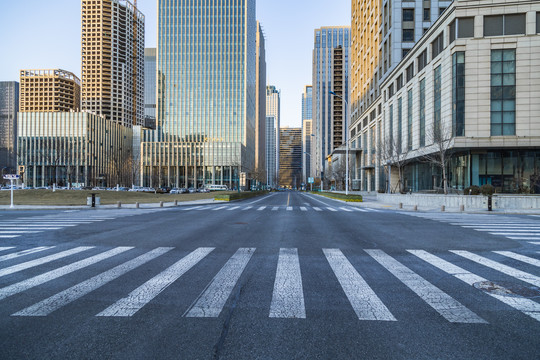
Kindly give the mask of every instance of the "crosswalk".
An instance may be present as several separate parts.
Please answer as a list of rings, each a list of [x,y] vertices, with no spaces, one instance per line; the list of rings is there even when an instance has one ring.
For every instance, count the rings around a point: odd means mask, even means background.
[[[477,231],[505,237],[512,240],[525,241],[534,245],[540,245],[540,219],[531,216],[527,218],[521,217],[501,216],[477,214],[440,214],[420,213],[402,212],[401,214],[423,218],[451,224],[460,227]]]
[[[181,208],[180,211],[246,211],[250,210],[255,212],[262,211],[269,211],[274,212],[278,211],[297,212],[346,212],[353,213],[351,212],[363,213],[372,212],[376,213],[386,211],[384,210],[364,207],[346,206],[312,206],[308,205],[296,206],[290,206],[284,205],[280,206],[274,205],[266,205],[252,206],[248,205],[242,206],[234,205],[224,206],[192,206]]]
[[[207,285],[201,283],[201,291],[185,309],[180,309],[178,315],[188,318],[217,318],[222,314],[236,288],[244,284],[243,292],[250,291],[245,278],[252,282],[270,277],[274,285],[268,292],[265,306],[248,307],[263,311],[265,317],[284,319],[310,319],[310,309],[306,296],[341,296],[358,321],[375,321],[394,322],[405,321],[399,299],[406,296],[416,298],[419,305],[418,309],[450,323],[467,324],[489,324],[497,321],[492,314],[494,309],[507,311],[513,309],[529,318],[540,321],[540,257],[539,253],[523,254],[513,251],[493,251],[480,254],[461,250],[444,251],[436,254],[425,250],[413,249],[391,254],[379,249],[366,249],[355,251],[332,248],[320,249],[319,255],[307,254],[296,248],[280,248],[269,258],[264,250],[259,256],[256,248],[244,248],[216,251],[215,247],[202,247],[186,251],[167,246],[144,250],[125,246],[110,248],[87,246],[64,248],[50,246],[30,248],[6,247],[0,249],[3,254],[0,258],[0,303],[39,286],[40,291],[29,292],[25,298],[31,304],[10,314],[0,314],[16,317],[44,317],[59,311],[109,284],[119,285],[131,272],[149,266],[158,271],[138,271],[137,276],[129,281],[130,287],[117,286],[116,289],[126,289],[123,295],[117,290],[104,298],[111,303],[100,301],[101,311],[88,315],[107,318],[124,318],[137,316],[139,311],[155,301],[163,302],[170,293],[166,290],[175,283],[182,283],[185,273],[200,273],[212,254],[226,260]],[[317,278],[340,287],[341,291],[335,294],[325,294],[311,283],[305,283],[307,261],[317,256],[329,266],[316,266]],[[73,285],[63,285],[62,278],[92,267],[92,275]],[[381,289],[380,278],[385,278],[384,285],[403,288],[399,294],[393,293],[394,301],[385,294],[377,294]],[[261,261],[271,261],[272,272],[259,272]],[[519,293],[519,284],[529,288],[528,294]],[[451,283],[443,287],[439,284],[442,277]],[[465,292],[472,300],[462,304]],[[166,255],[175,262],[165,261],[161,260]],[[488,288],[496,291],[485,290],[484,284],[491,284]],[[81,306],[76,311],[86,311]],[[517,285],[505,288],[509,283]],[[249,264],[256,262],[248,271]],[[151,274],[146,278],[140,274]],[[469,286],[463,289],[463,282]],[[485,299],[495,299],[491,303]],[[536,291],[532,297],[530,291]]]
[[[66,228],[70,228],[78,226],[98,223],[109,220],[112,220],[128,216],[132,216],[151,213],[162,209],[138,209],[140,210],[120,211],[113,210],[97,213],[85,211],[81,212],[71,211],[68,213],[60,213],[52,215],[41,216],[21,217],[13,219],[4,219],[0,220],[0,239],[11,239],[16,238],[30,234],[38,234],[47,231],[61,230]]]

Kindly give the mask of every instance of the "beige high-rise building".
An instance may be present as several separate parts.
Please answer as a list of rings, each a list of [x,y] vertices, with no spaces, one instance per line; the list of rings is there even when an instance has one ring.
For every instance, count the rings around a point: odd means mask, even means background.
[[[80,111],[80,81],[73,73],[59,69],[42,69],[40,70],[20,70],[20,93],[19,112],[59,112]]]
[[[134,125],[144,125],[144,47],[145,19],[143,14],[129,1],[111,0],[81,0],[82,28],[82,109],[103,116],[107,119],[130,127]]]

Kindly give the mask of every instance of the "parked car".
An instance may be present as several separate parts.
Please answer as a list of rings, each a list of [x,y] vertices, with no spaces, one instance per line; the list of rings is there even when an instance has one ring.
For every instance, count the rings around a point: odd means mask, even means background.
[[[191,187],[189,189],[188,187],[188,192],[191,193],[196,193],[197,191],[195,188]]]

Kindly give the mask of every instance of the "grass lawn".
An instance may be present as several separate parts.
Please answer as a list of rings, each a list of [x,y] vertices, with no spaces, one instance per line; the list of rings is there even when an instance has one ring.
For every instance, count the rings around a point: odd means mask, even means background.
[[[217,192],[205,193],[183,194],[159,194],[136,192],[118,191],[95,191],[73,190],[57,190],[54,192],[51,190],[14,190],[14,205],[49,205],[64,206],[69,205],[82,206],[86,205],[86,200],[92,193],[96,193],[100,200],[102,205],[115,204],[120,201],[124,204],[144,203],[173,202],[177,200],[180,202],[214,198]],[[10,205],[10,190],[4,190],[0,192],[0,205]],[[232,192],[220,192],[220,194],[229,194]]]

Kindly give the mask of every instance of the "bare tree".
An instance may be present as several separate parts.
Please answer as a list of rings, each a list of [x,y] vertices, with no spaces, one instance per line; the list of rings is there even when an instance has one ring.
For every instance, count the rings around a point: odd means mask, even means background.
[[[421,157],[423,161],[431,164],[440,170],[442,175],[442,186],[446,196],[448,193],[448,185],[447,170],[453,155],[452,147],[453,147],[454,138],[451,126],[444,126],[442,123],[431,127],[430,131],[426,131],[426,143],[431,144],[423,148]]]
[[[404,172],[406,165],[410,162],[409,155],[409,150],[407,146],[404,150],[400,138],[390,137],[378,142],[379,152],[379,161],[383,164],[387,179],[390,179],[391,171],[394,167],[398,172],[398,181],[396,190],[399,190],[400,194],[405,192]],[[387,188],[391,190],[391,184],[389,183]]]

